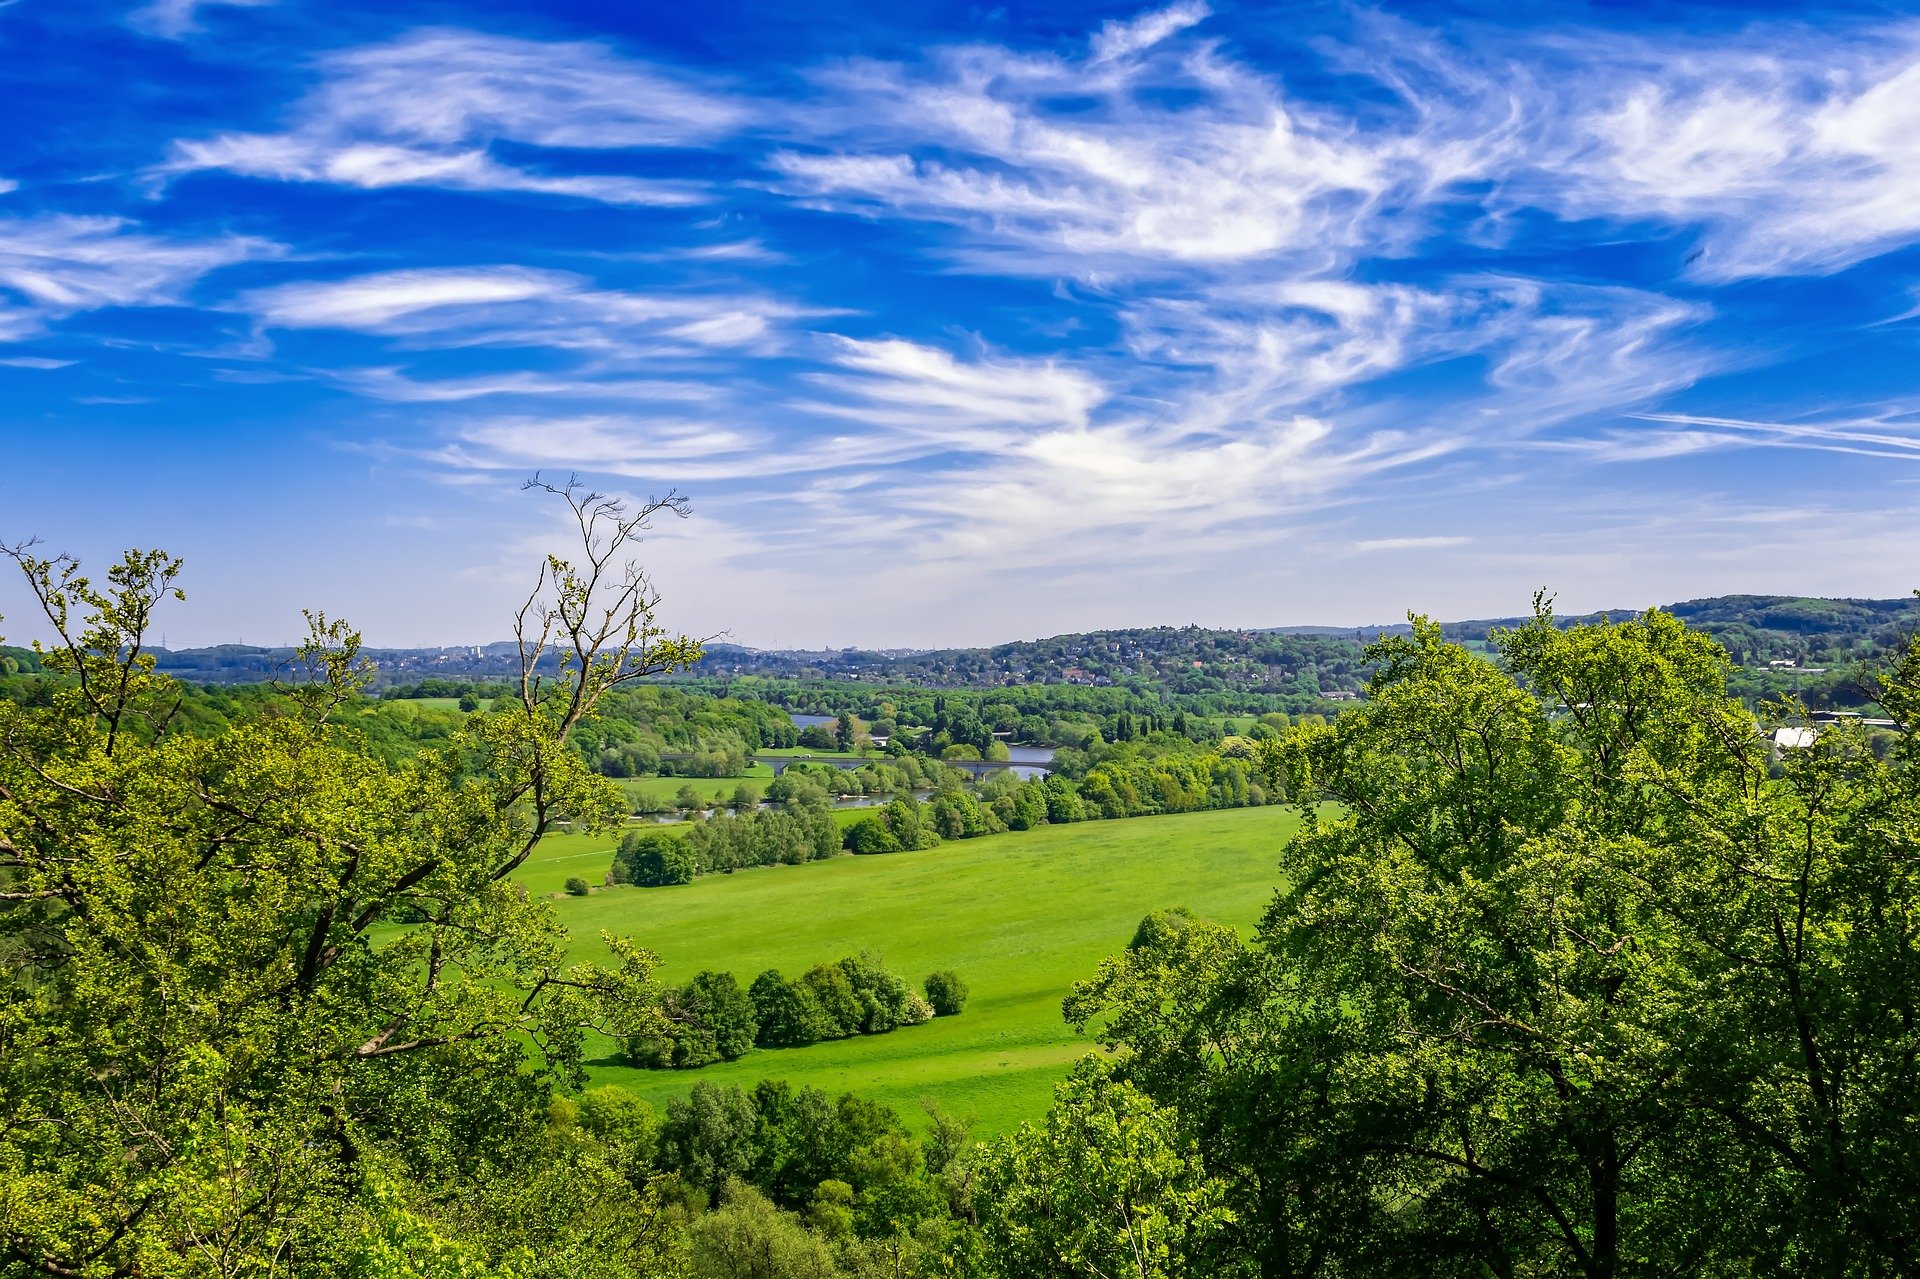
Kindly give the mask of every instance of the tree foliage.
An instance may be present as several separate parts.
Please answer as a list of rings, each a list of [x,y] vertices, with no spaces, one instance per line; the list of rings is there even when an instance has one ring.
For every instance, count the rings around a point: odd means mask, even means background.
[[[56,639],[40,659],[60,680],[36,705],[0,700],[0,1271],[154,1276],[257,1273],[339,1263],[341,1233],[388,1221],[397,1238],[413,1229],[381,1207],[380,1186],[439,1186],[450,1200],[520,1185],[500,1170],[530,1164],[542,1131],[527,1121],[551,1086],[580,1081],[585,1034],[638,1030],[654,1019],[651,955],[610,937],[611,965],[566,964],[564,933],[507,880],[556,821],[593,829],[621,816],[619,797],[567,746],[568,735],[611,689],[694,661],[699,645],[658,628],[647,579],[621,558],[662,502],[635,512],[572,485],[557,489],[581,533],[580,560],[550,559],[519,614],[523,674],[510,712],[468,716],[449,743],[393,764],[367,752],[331,717],[363,687],[359,637],[342,623],[312,614],[303,677],[263,712],[208,738],[179,731],[180,688],[157,673],[146,640],[157,607],[179,597],[180,562],[159,552],[130,553],[97,585],[73,561],[8,551]],[[362,1271],[401,1273],[376,1257]]]
[[[1544,608],[1532,623],[1498,635],[1499,666],[1448,643],[1428,623],[1376,646],[1369,702],[1330,725],[1292,730],[1272,761],[1296,793],[1328,800],[1284,853],[1285,882],[1252,942],[1204,921],[1152,926],[1069,1001],[1068,1014],[1124,1051],[1117,1073],[1180,1120],[1233,1214],[1230,1260],[1266,1275],[1493,1275],[1904,1274],[1920,1266],[1908,1206],[1920,1196],[1920,1033],[1912,1013],[1920,998],[1920,759],[1909,736],[1883,760],[1844,726],[1777,760],[1749,712],[1727,694],[1725,653],[1669,615],[1561,629]],[[1920,647],[1885,677],[1884,697],[1910,714],[1920,685]]]

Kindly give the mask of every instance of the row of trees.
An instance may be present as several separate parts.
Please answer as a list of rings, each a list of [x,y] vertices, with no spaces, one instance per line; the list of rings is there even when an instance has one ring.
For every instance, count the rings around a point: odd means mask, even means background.
[[[820,964],[791,981],[775,970],[765,971],[744,991],[731,973],[707,971],[662,994],[659,1005],[663,1018],[645,1032],[628,1038],[623,1048],[630,1062],[646,1068],[694,1068],[739,1057],[752,1048],[800,1047],[827,1040],[882,1033],[962,1011],[968,992],[964,981],[948,970],[927,977],[924,996],[914,991],[875,955],[863,952],[831,964]]]
[[[1270,795],[1252,760],[1253,743],[1240,738],[1239,753],[1151,751],[1139,746],[1116,751],[1075,780],[1063,775],[1022,780],[1008,774],[987,777],[975,791],[965,788],[966,775],[931,761],[906,760],[849,770],[792,768],[768,788],[769,807],[714,814],[680,830],[628,831],[614,855],[611,882],[649,887],[684,884],[701,875],[829,858],[842,850],[868,855],[932,849],[942,842],[1062,823],[1265,804]],[[895,798],[841,831],[834,818],[822,782],[856,792],[893,793]],[[942,787],[923,803],[911,790],[929,779]]]

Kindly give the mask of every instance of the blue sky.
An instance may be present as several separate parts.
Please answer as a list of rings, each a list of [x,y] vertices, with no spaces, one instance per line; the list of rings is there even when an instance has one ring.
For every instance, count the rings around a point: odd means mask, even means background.
[[[496,639],[541,550],[559,545],[556,512],[517,490],[535,469],[639,496],[677,488],[696,508],[646,548],[672,623],[762,646],[957,644],[1112,625],[1341,623],[1514,613],[1540,585],[1578,609],[1741,591],[1895,595],[1920,583],[1920,23],[1892,6],[1120,5],[414,3],[10,0],[0,18],[0,534],[97,559],[136,543],[185,555],[191,601],[164,622],[170,644],[292,638],[303,605],[350,616],[376,644]],[[0,586],[10,636],[33,634],[16,592]]]

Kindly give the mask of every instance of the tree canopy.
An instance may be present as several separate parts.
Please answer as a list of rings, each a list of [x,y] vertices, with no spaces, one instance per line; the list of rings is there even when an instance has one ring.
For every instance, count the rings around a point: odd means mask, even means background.
[[[556,821],[592,829],[622,816],[621,798],[568,747],[567,737],[611,689],[694,661],[699,645],[655,625],[653,590],[624,560],[628,545],[671,500],[635,510],[572,485],[556,490],[579,525],[580,559],[549,559],[518,617],[523,662],[511,713],[470,716],[446,745],[391,763],[365,750],[331,716],[363,683],[358,636],[342,623],[312,614],[302,682],[212,738],[179,731],[180,689],[156,672],[146,642],[155,609],[180,595],[180,562],[160,552],[131,552],[97,585],[73,561],[8,551],[57,638],[40,660],[63,679],[38,705],[0,704],[0,1272],[80,1276],[386,1272],[367,1257],[370,1238],[409,1254],[438,1248],[416,1208],[488,1202],[486,1233],[513,1235],[514,1205],[554,1171],[536,1157],[544,1099],[555,1084],[578,1085],[587,1030],[635,1034],[656,1020],[651,955],[616,937],[606,965],[566,965],[563,932],[508,879]],[[638,1213],[642,1194],[624,1180],[583,1175],[569,1195],[576,1225],[606,1204]],[[561,1241],[519,1273],[608,1273],[621,1251],[571,1254]],[[497,1237],[496,1259],[519,1246]]]
[[[1322,804],[1282,856],[1283,883],[1253,940],[1204,921],[1155,919],[1068,1002],[1067,1014],[1115,1048],[1114,1075],[1172,1117],[1217,1184],[1230,1224],[1184,1247],[1190,1272],[1295,1275],[1896,1275],[1920,1269],[1911,1205],[1919,1199],[1920,1007],[1920,758],[1909,732],[1883,760],[1845,725],[1823,731],[1811,747],[1778,755],[1726,689],[1726,654],[1668,614],[1561,630],[1544,608],[1531,623],[1496,635],[1498,665],[1449,643],[1428,623],[1376,645],[1369,701],[1330,725],[1293,730],[1267,754],[1277,782]],[[1879,697],[1908,731],[1920,706],[1920,644],[1885,675]]]

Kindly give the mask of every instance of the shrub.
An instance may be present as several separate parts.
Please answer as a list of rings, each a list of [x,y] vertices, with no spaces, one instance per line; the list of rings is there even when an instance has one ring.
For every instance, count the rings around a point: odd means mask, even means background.
[[[564,885],[566,894],[577,896],[584,896],[590,894],[590,886],[584,878],[577,876],[567,878]]]
[[[1202,921],[1187,907],[1177,906],[1154,911],[1143,917],[1127,949],[1131,952],[1154,949],[1169,943]]]
[[[958,1015],[962,1010],[969,995],[968,985],[952,970],[942,970],[930,974],[924,981],[927,1002],[936,1016]]]
[[[695,855],[685,839],[659,831],[646,832],[630,832],[623,838],[613,864],[615,882],[649,886],[659,886],[689,883],[695,874]]]
[[[884,854],[902,851],[900,842],[884,822],[877,817],[867,817],[854,824],[847,830],[846,847],[856,854]]]
[[[735,1060],[755,1045],[759,1024],[755,1003],[729,972],[702,971],[684,986],[667,990],[660,1001],[666,1026],[663,1031],[629,1037],[624,1046],[628,1060],[643,1068],[697,1068],[722,1060]]]

